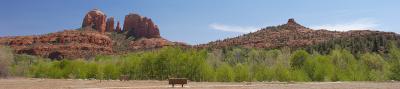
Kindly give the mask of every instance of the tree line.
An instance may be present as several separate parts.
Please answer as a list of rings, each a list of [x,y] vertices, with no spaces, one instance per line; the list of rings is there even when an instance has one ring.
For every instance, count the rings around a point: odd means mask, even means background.
[[[270,50],[262,49],[250,49],[235,47],[220,49],[196,49],[173,47],[166,47],[158,50],[154,50],[130,53],[122,55],[97,56],[91,59],[75,59],[53,60],[27,55],[10,55],[11,52],[5,47],[1,47],[0,55],[1,61],[0,70],[0,75],[13,76],[20,76],[38,78],[71,79],[95,79],[108,80],[117,79],[122,75],[127,75],[132,80],[165,80],[169,78],[187,78],[192,81],[229,82],[258,81],[377,81],[400,80],[400,49],[392,42],[387,53],[372,52],[358,53],[353,53],[347,49],[338,47],[327,53],[322,54],[318,52],[310,52],[302,49],[294,50],[290,50],[290,48],[274,49]]]

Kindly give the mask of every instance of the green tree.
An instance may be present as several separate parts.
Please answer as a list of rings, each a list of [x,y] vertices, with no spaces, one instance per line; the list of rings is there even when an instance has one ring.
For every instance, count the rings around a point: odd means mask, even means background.
[[[250,81],[250,77],[249,73],[250,73],[248,65],[239,63],[235,66],[234,71],[236,76],[235,77],[235,81],[237,82]]]
[[[301,68],[302,65],[303,67],[303,65],[306,60],[310,55],[309,53],[303,50],[299,50],[295,52],[291,58],[290,62],[293,69],[294,68]]]
[[[226,82],[230,82],[234,81],[234,77],[235,78],[234,72],[232,68],[229,64],[223,63],[225,64],[223,64],[216,69],[216,75],[217,81]]]
[[[388,63],[389,62],[391,67],[390,68],[392,69],[390,69],[392,73],[390,76],[391,79],[396,80],[400,80],[400,50],[397,46],[395,42],[391,42],[389,48],[390,46],[389,51],[389,59]]]
[[[366,54],[362,54],[360,58],[362,62],[362,63],[366,64],[366,66],[369,70],[369,80],[380,81],[389,79],[388,78],[389,73],[390,75],[389,67],[390,67],[386,61],[378,54],[374,53],[364,53]]]
[[[273,73],[275,73],[271,71],[270,68],[267,67],[267,66],[260,64],[256,64],[258,65],[252,65],[255,67],[252,67],[254,73],[253,75],[255,79],[255,80],[260,81],[272,81]]]
[[[334,70],[334,66],[329,58],[325,56],[319,55],[314,55],[314,56],[307,60],[304,66],[305,71],[307,72],[310,78],[314,81],[331,81],[331,80],[333,76]]]
[[[12,53],[11,49],[3,46],[0,46],[0,77],[5,77],[9,76],[9,72],[12,64],[12,62],[14,58],[13,54]]]

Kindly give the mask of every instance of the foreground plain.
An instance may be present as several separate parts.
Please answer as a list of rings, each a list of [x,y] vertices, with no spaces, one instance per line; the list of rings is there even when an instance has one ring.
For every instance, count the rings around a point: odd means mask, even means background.
[[[106,80],[101,81],[97,80],[85,80],[63,79],[46,79],[24,78],[11,78],[9,79],[0,79],[0,89],[170,89],[172,88],[167,81],[145,80],[140,80],[128,81],[124,82],[113,80],[108,81]],[[398,89],[400,86],[400,82],[300,82],[296,83],[276,82],[245,82],[239,83],[235,82],[231,83],[221,82],[188,82],[190,83],[183,88],[198,89]],[[180,89],[180,87],[177,88]]]

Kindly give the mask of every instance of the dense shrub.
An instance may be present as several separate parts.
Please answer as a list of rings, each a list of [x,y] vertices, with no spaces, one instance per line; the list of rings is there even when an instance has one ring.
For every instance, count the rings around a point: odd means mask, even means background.
[[[241,48],[232,48],[213,50],[206,50],[183,48],[166,47],[158,50],[153,50],[130,53],[122,55],[106,56],[98,56],[93,59],[85,60],[86,59],[64,60],[60,61],[45,59],[37,57],[25,55],[16,55],[14,59],[9,66],[9,73],[14,76],[22,76],[40,78],[59,78],[63,79],[68,78],[91,79],[117,79],[122,75],[126,75],[133,80],[165,80],[169,78],[187,78],[193,81],[207,81],[230,82],[259,81],[385,81],[391,79],[396,80],[400,80],[400,51],[396,46],[392,46],[388,54],[376,53],[363,53],[355,54],[345,49],[338,48],[331,50],[328,54],[310,53],[303,50],[297,50],[292,54],[290,49],[284,48],[280,50],[249,49]]]
[[[309,77],[314,81],[331,81],[334,73],[334,67],[330,59],[328,59],[328,57],[320,55],[316,55],[311,58],[307,59],[304,65],[304,69],[308,74]]]
[[[296,51],[293,55],[291,59],[291,66],[294,68],[301,68],[301,66],[303,66],[305,61],[307,60],[310,55],[310,54],[303,50],[300,50]]]
[[[230,65],[226,64],[223,64],[217,68],[216,71],[216,75],[217,81],[224,82],[230,82],[234,81],[235,76],[234,73],[234,72]]]
[[[239,63],[234,67],[234,71],[236,75],[235,77],[235,81],[237,82],[250,81],[250,73],[248,65]]]
[[[13,58],[14,57],[10,48],[2,46],[0,46],[0,77],[5,77],[9,76],[9,72],[11,64],[12,64]]]

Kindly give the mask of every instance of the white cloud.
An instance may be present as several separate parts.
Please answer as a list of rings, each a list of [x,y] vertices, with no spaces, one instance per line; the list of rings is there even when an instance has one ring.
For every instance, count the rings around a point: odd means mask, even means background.
[[[254,32],[260,29],[256,27],[247,26],[249,27],[235,26],[233,26],[221,24],[213,23],[214,24],[210,24],[209,27],[215,30],[225,31],[230,32],[234,32],[245,33]]]
[[[372,19],[359,19],[351,22],[338,24],[328,24],[317,26],[311,26],[311,28],[316,29],[324,29],[334,31],[341,31],[358,30],[373,30],[378,29],[376,28],[380,25],[376,23],[378,22]]]

